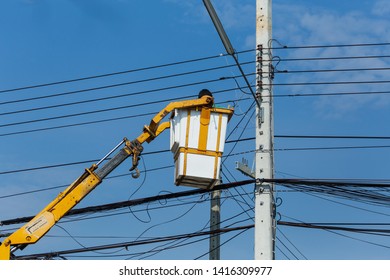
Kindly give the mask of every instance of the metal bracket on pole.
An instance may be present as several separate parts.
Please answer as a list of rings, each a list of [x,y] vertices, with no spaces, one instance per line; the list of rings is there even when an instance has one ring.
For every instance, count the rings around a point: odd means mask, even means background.
[[[236,169],[243,173],[245,175],[254,179],[256,178],[254,170],[249,168],[248,163],[248,161],[243,158],[242,161],[243,162],[236,162]]]

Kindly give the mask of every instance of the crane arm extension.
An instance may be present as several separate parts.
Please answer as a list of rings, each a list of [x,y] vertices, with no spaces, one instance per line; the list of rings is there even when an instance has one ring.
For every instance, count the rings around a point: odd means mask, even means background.
[[[11,254],[18,249],[22,249],[28,245],[35,243],[41,238],[70,210],[102,182],[102,180],[126,159],[131,156],[133,160],[131,170],[136,169],[139,157],[143,149],[142,144],[145,142],[149,143],[170,126],[169,122],[160,123],[162,119],[175,109],[209,106],[213,105],[213,98],[210,96],[204,96],[198,99],[174,102],[170,103],[153,118],[149,126],[145,126],[142,133],[134,140],[129,142],[126,138],[122,141],[126,144],[112,157],[103,166],[99,167],[99,164],[111,154],[111,152],[97,164],[93,164],[90,168],[86,169],[82,175],[62,192],[30,221],[17,230],[0,243],[0,260],[7,260],[11,258]]]

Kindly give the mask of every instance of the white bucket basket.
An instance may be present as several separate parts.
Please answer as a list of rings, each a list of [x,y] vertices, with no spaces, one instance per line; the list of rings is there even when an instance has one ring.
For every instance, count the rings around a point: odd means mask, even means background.
[[[207,189],[211,189],[219,179],[221,159],[224,148],[227,124],[233,113],[233,109],[211,108],[206,107],[197,109],[176,109],[171,119],[170,140],[171,150],[174,154],[175,168],[175,184]]]

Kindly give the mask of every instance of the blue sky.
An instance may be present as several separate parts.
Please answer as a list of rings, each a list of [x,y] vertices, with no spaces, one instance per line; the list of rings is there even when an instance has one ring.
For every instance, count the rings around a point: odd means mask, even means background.
[[[167,104],[166,99],[189,99],[205,87],[214,92],[235,88],[237,83],[229,77],[240,75],[236,66],[164,79],[163,76],[231,65],[235,62],[227,56],[217,56],[225,51],[201,1],[158,0],[154,1],[56,0],[5,0],[0,3],[0,134],[0,172],[15,171],[31,168],[84,161],[91,162],[41,170],[1,174],[0,197],[14,195],[0,200],[0,220],[33,215],[57,195],[61,188],[22,195],[16,194],[70,184],[92,162],[98,160],[124,137],[135,138],[153,115],[129,117],[158,111]],[[289,46],[336,45],[371,43],[386,43],[390,41],[390,5],[387,0],[367,1],[278,1],[273,2],[273,29],[274,48],[280,44]],[[199,231],[207,225],[209,214],[208,197],[191,197],[183,200],[164,202],[122,210],[122,214],[62,223],[37,244],[29,246],[22,254],[80,248],[71,235],[84,246],[120,242],[137,238],[179,234]],[[390,98],[388,94],[351,95],[275,98],[275,135],[337,135],[390,136],[389,113]],[[282,178],[388,179],[389,148],[280,151],[284,149],[349,146],[388,145],[388,140],[292,139],[275,138],[275,177]],[[344,236],[326,231],[279,227],[276,255],[277,259],[295,258],[289,251],[302,258],[296,248],[308,259],[389,259],[389,238],[348,233]],[[283,203],[277,208],[283,220],[310,222],[389,222],[389,208],[305,193],[277,192]],[[389,55],[389,46],[277,49],[272,54],[281,58],[281,62],[274,61],[277,70],[360,69],[389,67],[389,58],[379,57]],[[173,168],[161,168],[174,164],[170,152],[144,156],[140,165],[141,171],[158,169],[144,173],[137,181],[128,176],[107,180],[82,202],[80,207],[186,190],[173,185]],[[359,71],[298,73],[276,73],[274,84],[288,84],[274,87],[274,96],[281,95],[388,91],[389,83],[339,84],[306,85],[311,82],[387,81],[389,71]],[[214,5],[235,49],[239,52],[255,49],[255,0],[213,0]],[[223,106],[234,105],[236,112],[228,128],[229,140],[254,137],[254,118],[250,109],[251,100],[245,91],[237,89],[215,94],[216,102]],[[222,219],[237,225],[252,223],[245,211],[252,206],[252,185],[223,193]],[[232,153],[224,163],[224,182],[244,180],[244,176],[234,169],[234,163],[244,157],[252,164],[255,146],[252,140],[226,145],[225,154]],[[222,246],[221,259],[253,259],[253,230],[249,230]],[[154,255],[151,259],[193,259],[208,252],[208,240]],[[152,69],[113,76],[26,90],[3,92],[5,90],[140,68]],[[145,148],[145,153],[169,149],[169,133],[165,133]],[[284,61],[289,58],[342,57],[346,56],[378,56],[372,59]],[[251,50],[238,56],[247,74],[253,74],[255,53]],[[131,84],[52,97],[47,96],[110,85],[132,82]],[[63,116],[132,105],[133,107],[71,117]],[[155,66],[205,57],[213,58],[161,68]],[[130,165],[129,161],[112,175],[126,174]],[[56,127],[103,120],[109,121],[52,129]],[[101,258],[103,254],[85,253],[86,258]],[[87,100],[116,96],[124,97],[91,102]],[[142,252],[154,247],[143,247],[131,249]],[[233,237],[234,233],[222,237],[222,243]],[[138,105],[144,102],[158,102],[153,105]],[[248,75],[250,82],[254,83],[254,75]],[[35,109],[55,105],[52,109]],[[238,78],[236,82],[243,86],[243,81]],[[57,106],[76,102],[77,105]],[[35,100],[20,100],[46,96]],[[127,250],[116,254],[133,253]],[[236,219],[228,219],[241,213]]]

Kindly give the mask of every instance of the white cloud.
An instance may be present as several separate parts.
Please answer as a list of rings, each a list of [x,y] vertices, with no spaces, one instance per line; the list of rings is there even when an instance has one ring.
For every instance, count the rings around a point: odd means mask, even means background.
[[[216,7],[215,7],[217,11],[222,22],[227,29],[231,28],[234,29],[239,29],[246,28],[250,27],[255,24],[255,9],[256,9],[254,5],[246,4],[246,5],[236,1],[222,1],[217,3]]]
[[[343,13],[336,10],[316,9],[312,7],[276,5],[277,15],[284,20],[274,19],[274,37],[283,43],[292,46],[352,44],[390,42],[390,19],[376,16],[365,11],[350,11]],[[370,108],[383,108],[384,104],[390,104],[389,95],[372,95],[354,95],[333,97],[325,96],[316,100],[313,105],[317,113],[323,118],[342,118],[353,112]],[[388,71],[355,71],[351,72],[340,72],[318,73],[310,75],[288,75],[288,82],[309,82],[334,81],[343,82],[388,80]],[[280,65],[279,69],[287,68],[294,69],[360,69],[379,67],[390,67],[389,60],[379,59],[331,60],[300,62]],[[294,57],[328,57],[367,56],[387,54],[385,47],[345,47],[343,48],[320,48],[291,50],[282,54]],[[327,85],[292,87],[288,90],[298,93],[320,93],[378,91],[385,90],[386,84],[348,84],[342,85],[331,84]],[[385,5],[382,1],[377,1],[372,6]]]
[[[354,6],[349,10],[338,9],[334,6],[327,8],[311,5],[285,4],[273,3],[273,38],[284,44],[292,46],[352,44],[384,42],[390,42],[390,19],[387,15],[390,10],[390,1],[386,0],[372,1],[368,6],[360,5]],[[240,49],[249,49],[255,47],[255,2],[229,0],[217,1],[212,2],[235,48]],[[319,115],[326,118],[337,117],[342,117],[352,112],[357,112],[366,106],[380,108],[390,103],[390,95],[353,95],[355,96],[328,97],[324,96],[313,103],[314,107]],[[286,76],[289,82],[336,81],[363,81],[388,80],[388,71],[348,72],[319,73],[311,75],[292,75]],[[299,68],[326,69],[390,67],[388,60],[380,59],[363,59],[359,60],[313,61],[309,64],[305,62],[296,62],[292,64],[282,64],[277,67],[281,70]],[[385,48],[376,48],[351,47],[347,48],[327,48],[291,50],[280,54],[294,57],[328,57],[377,55],[386,54]],[[377,91],[384,90],[384,86],[379,84],[350,84],[348,85],[326,85],[311,87],[290,87],[288,92],[295,93],[348,92]],[[170,0],[164,1],[181,6],[185,12],[185,21],[189,24],[211,24],[210,19],[201,1],[191,0],[186,1]]]
[[[373,15],[382,16],[390,15],[390,2],[387,0],[379,0],[381,1],[376,1],[373,6],[372,13]]]
[[[255,24],[255,4],[246,4],[241,1],[227,0],[222,1],[218,1],[212,0],[211,2],[219,17],[222,23],[226,29],[240,29],[249,27]],[[178,0],[163,0],[167,3],[174,4],[182,7],[185,11],[184,15],[188,20],[192,20],[192,23],[199,23],[199,21],[205,23],[209,23],[210,19],[205,7],[202,1],[194,0],[188,0],[184,1]]]

